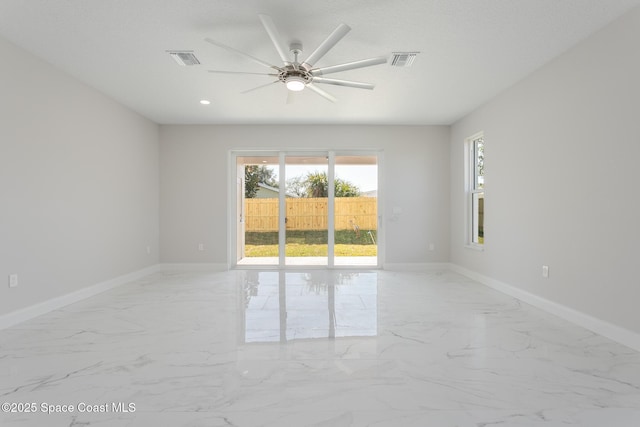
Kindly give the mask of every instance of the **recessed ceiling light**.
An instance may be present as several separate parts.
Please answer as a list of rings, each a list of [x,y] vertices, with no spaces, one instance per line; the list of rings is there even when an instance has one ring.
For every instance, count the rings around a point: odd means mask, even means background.
[[[208,105],[212,103],[208,100],[206,100],[202,99],[204,100],[200,100],[200,104],[204,105]]]

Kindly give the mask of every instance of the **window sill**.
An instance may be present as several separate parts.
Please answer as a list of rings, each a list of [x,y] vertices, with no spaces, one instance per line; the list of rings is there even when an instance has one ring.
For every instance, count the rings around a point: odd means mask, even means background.
[[[474,244],[467,244],[466,243],[465,248],[481,252],[484,251],[484,245]]]

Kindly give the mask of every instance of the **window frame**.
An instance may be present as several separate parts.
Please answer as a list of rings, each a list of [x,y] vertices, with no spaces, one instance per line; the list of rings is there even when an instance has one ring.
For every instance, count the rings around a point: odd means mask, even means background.
[[[481,131],[465,139],[465,247],[477,250],[484,250],[484,230],[485,226],[484,217],[484,209],[482,209],[483,218],[482,223],[482,243],[480,240],[479,225],[479,199],[484,200],[486,191],[484,183],[484,179],[480,183],[479,176],[484,177],[484,169],[481,176],[479,169],[478,154],[478,145],[479,141],[483,147],[483,164],[484,162],[484,132]]]

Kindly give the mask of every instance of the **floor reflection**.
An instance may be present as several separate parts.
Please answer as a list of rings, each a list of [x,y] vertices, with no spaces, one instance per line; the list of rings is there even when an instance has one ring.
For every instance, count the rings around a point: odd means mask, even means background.
[[[315,271],[305,272],[248,270],[239,272],[243,316],[240,323],[244,326],[244,343],[267,342],[283,342],[302,339],[330,339],[342,337],[364,337],[377,335],[377,272],[359,272]]]

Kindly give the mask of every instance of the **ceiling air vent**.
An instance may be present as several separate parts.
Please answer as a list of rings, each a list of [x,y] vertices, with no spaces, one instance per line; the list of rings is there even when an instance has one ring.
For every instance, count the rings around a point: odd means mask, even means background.
[[[186,66],[199,65],[200,63],[192,51],[167,51],[172,58],[181,66]]]
[[[413,63],[416,57],[419,52],[394,52],[392,55],[391,66],[398,67],[410,67]]]

